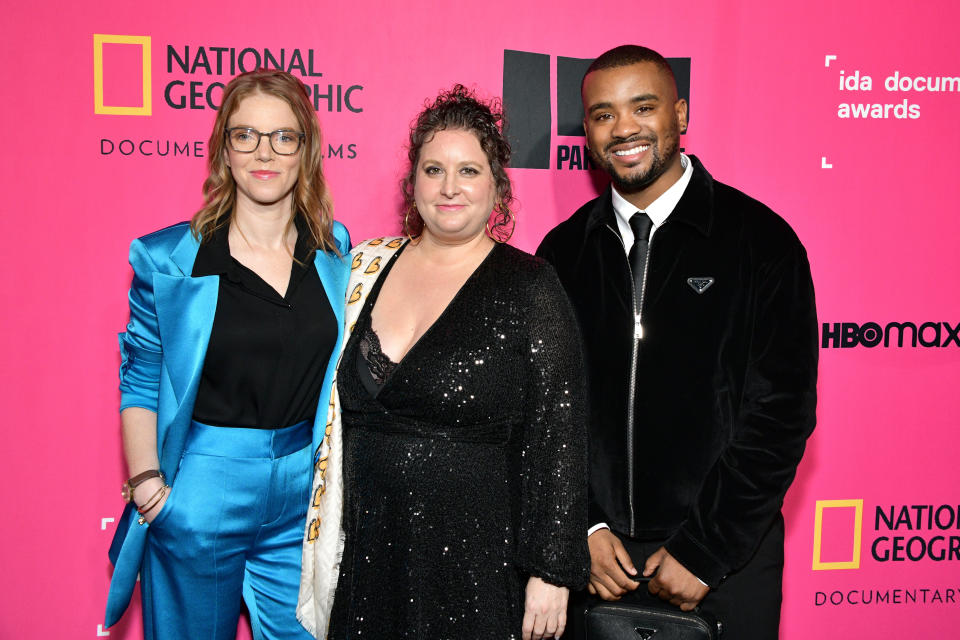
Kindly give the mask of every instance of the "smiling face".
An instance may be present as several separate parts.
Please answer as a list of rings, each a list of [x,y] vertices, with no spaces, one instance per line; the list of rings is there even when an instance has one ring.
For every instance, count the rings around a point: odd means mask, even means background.
[[[417,165],[413,193],[417,209],[424,221],[424,233],[447,242],[466,242],[483,233],[493,208],[496,196],[496,188],[489,162],[476,135],[470,131],[459,129],[438,130],[421,148]]]
[[[677,99],[676,88],[672,78],[651,61],[594,71],[585,76],[582,93],[585,117],[584,124],[589,148],[594,161],[609,173],[619,193],[639,207],[645,208],[683,175],[679,151],[679,135],[686,128],[687,116],[686,101]]]
[[[300,159],[304,145],[293,155],[280,155],[273,150],[268,136],[262,136],[256,149],[250,153],[235,152],[228,142],[224,152],[236,185],[236,203],[238,208],[267,208],[280,207],[284,212],[292,211],[293,191],[298,179]],[[228,120],[227,127],[248,127],[264,133],[283,129],[298,132],[302,131],[290,106],[283,100],[277,97],[260,93],[253,93],[240,101],[237,108]]]

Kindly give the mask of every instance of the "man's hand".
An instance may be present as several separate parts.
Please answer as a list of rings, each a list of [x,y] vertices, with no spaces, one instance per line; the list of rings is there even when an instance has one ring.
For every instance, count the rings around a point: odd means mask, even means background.
[[[620,540],[608,529],[603,528],[596,531],[588,537],[588,543],[591,559],[591,573],[588,588],[589,593],[594,594],[605,600],[619,600],[622,595],[637,588],[638,582],[630,577],[638,574],[629,555]]]
[[[709,591],[709,587],[705,585],[670,554],[665,548],[661,547],[647,559],[644,568],[644,576],[650,576],[656,571],[656,575],[650,581],[648,587],[650,593],[679,607],[684,611],[690,611],[696,607]]]

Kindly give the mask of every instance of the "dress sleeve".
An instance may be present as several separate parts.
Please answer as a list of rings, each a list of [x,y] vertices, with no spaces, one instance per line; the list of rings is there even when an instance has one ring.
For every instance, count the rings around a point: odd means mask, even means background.
[[[666,543],[666,548],[677,560],[710,586],[716,586],[728,573],[741,567],[750,559],[781,507],[815,423],[818,340],[814,293],[808,261],[803,247],[797,242],[769,271],[762,281],[757,297],[743,397],[732,440],[726,447],[704,481],[701,491],[682,526]]]
[[[517,565],[526,572],[553,584],[578,589],[585,587],[589,573],[589,555],[586,538],[587,522],[587,467],[585,378],[581,340],[573,311],[552,267],[542,263],[533,278],[527,296],[529,305],[526,319],[525,350],[527,383],[525,395],[520,518]]]
[[[570,260],[563,259],[562,252],[558,253],[555,249],[557,242],[557,230],[553,230],[546,235],[536,251],[536,255],[550,263],[554,268],[560,278],[561,285],[568,285],[571,279],[570,271],[576,268]],[[588,529],[590,533],[600,528],[608,528],[607,523],[611,520],[594,496],[594,488],[591,482],[588,486]],[[589,389],[589,379],[586,383]]]
[[[160,342],[153,287],[153,275],[156,271],[155,265],[142,241],[138,239],[131,244],[129,261],[133,271],[133,278],[128,297],[130,312],[129,320],[125,332],[119,334],[119,342],[121,359],[120,372],[121,410],[131,407],[139,407],[157,412],[158,395],[162,353]]]

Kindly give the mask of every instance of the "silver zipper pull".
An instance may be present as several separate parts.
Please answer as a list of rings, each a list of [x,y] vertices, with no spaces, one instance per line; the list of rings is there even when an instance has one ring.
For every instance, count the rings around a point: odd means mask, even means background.
[[[634,324],[635,332],[635,339],[640,341],[643,337],[643,328],[641,322],[641,318],[640,314],[635,314],[635,326]]]

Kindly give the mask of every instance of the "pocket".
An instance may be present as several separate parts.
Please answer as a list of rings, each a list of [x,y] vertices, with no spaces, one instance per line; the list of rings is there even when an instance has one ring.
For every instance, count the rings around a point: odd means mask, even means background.
[[[183,484],[181,481],[184,462],[187,454],[183,454],[179,462],[175,482],[168,491],[167,497],[160,510],[148,525],[151,529],[162,525],[169,517],[175,503],[174,495],[177,491],[177,487]]]
[[[181,458],[178,471],[173,479],[173,486],[165,504],[148,528],[147,535],[150,544],[166,561],[184,563],[199,570],[207,566],[222,539],[219,534],[224,532],[229,533],[231,521],[223,522],[222,488],[214,483],[222,473],[222,458],[187,452]],[[193,563],[207,563],[195,567]]]

